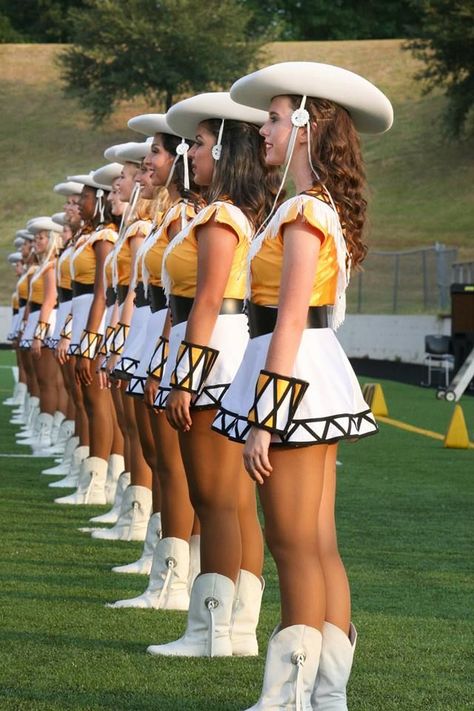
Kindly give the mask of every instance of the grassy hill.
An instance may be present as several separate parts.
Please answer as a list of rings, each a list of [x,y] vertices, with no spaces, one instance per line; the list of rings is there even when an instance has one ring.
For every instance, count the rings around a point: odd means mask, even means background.
[[[473,145],[443,142],[440,120],[445,101],[441,95],[422,96],[421,87],[413,78],[418,65],[409,53],[402,51],[400,40],[365,41],[274,43],[268,47],[267,61],[306,59],[338,64],[360,73],[377,84],[393,100],[395,111],[395,126],[386,136],[364,139],[367,170],[372,194],[369,243],[379,249],[394,249],[441,242],[461,247],[460,257],[474,258],[472,215],[472,187],[474,176]],[[123,105],[103,128],[91,128],[86,114],[72,101],[64,98],[54,60],[61,47],[57,45],[0,45],[0,101],[2,108],[2,120],[0,124],[0,152],[3,177],[0,207],[0,252],[9,252],[15,230],[21,228],[29,217],[61,210],[62,200],[52,192],[53,184],[64,179],[67,174],[89,170],[103,164],[103,151],[108,145],[121,140],[134,140],[135,135],[126,128],[126,119],[145,110],[161,110],[155,106],[148,108],[144,102]],[[9,266],[0,258],[0,301],[7,302],[14,281]]]

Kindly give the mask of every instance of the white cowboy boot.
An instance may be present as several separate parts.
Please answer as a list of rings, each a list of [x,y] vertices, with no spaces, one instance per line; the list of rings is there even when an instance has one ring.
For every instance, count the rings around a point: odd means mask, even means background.
[[[118,480],[125,468],[124,456],[114,453],[109,456],[108,463],[107,477],[105,489],[107,504],[113,504],[115,500],[115,496]]]
[[[42,450],[42,454],[45,449],[51,446],[51,436],[54,420],[54,416],[48,413],[41,413],[38,419],[39,423],[38,434],[36,441],[33,446],[35,450]]]
[[[131,599],[121,600],[106,606],[116,608],[132,607],[139,608],[149,608],[167,610],[188,610],[189,604],[189,595],[187,589],[187,583],[189,564],[189,544],[182,539],[168,537],[160,540],[155,548],[149,582],[147,588],[143,594]]]
[[[52,488],[72,488],[77,487],[79,479],[80,471],[82,462],[89,457],[90,451],[89,446],[83,445],[76,447],[72,454],[71,460],[65,478],[51,482],[48,486]]]
[[[105,485],[107,469],[107,461],[95,456],[82,460],[77,490],[73,494],[55,499],[55,502],[60,504],[83,505],[92,505],[105,504]]]
[[[51,446],[56,445],[59,435],[60,428],[64,420],[66,419],[64,413],[59,410],[56,410],[53,416],[53,424],[51,434]]]
[[[147,526],[152,510],[152,491],[144,486],[130,485],[125,491],[123,497],[120,515],[115,525],[109,529],[102,529],[94,530],[91,534],[93,538],[97,539],[114,540],[137,541],[145,541]]]
[[[117,573],[136,574],[140,574],[149,575],[151,571],[154,551],[161,537],[161,513],[154,513],[149,520],[142,554],[138,560],[129,564],[112,567],[112,571]]]
[[[235,586],[231,579],[216,573],[200,574],[196,579],[191,592],[186,630],[183,636],[176,641],[166,644],[154,645],[147,647],[147,652],[154,655],[163,656],[215,657],[232,655],[232,646],[230,636],[230,624]]]
[[[313,709],[317,711],[347,711],[346,689],[350,674],[357,637],[356,629],[351,623],[348,637],[339,627],[325,621],[323,628],[322,639],[322,647],[319,668],[311,700]]]
[[[282,629],[276,628],[270,639],[267,652],[262,693],[258,702],[245,711],[312,711],[310,698],[316,678],[321,650],[321,633],[315,628],[304,625],[295,625]]]
[[[21,382],[17,381],[14,388],[13,395],[8,399],[3,401],[3,404],[6,405],[16,407],[21,406],[24,402],[27,392],[27,388],[26,384]]]
[[[259,618],[262,597],[265,585],[263,578],[258,578],[247,570],[241,570],[237,580],[231,620],[231,636],[233,656],[258,656],[258,644],[256,636],[256,630]]]
[[[60,462],[51,467],[46,468],[42,471],[42,475],[53,476],[65,475],[69,473],[72,465],[73,455],[75,451],[79,446],[80,441],[79,437],[71,436],[68,440],[65,447],[63,456]]]
[[[189,544],[189,562],[188,585],[188,593],[190,594],[195,579],[200,573],[200,535],[192,535]]]
[[[119,477],[117,485],[114,503],[111,509],[107,512],[89,519],[91,522],[98,523],[106,523],[115,524],[119,517],[121,509],[124,492],[130,484],[130,472],[123,471]]]
[[[75,423],[73,420],[69,420],[63,419],[60,424],[55,434],[55,425],[53,420],[53,428],[51,438],[52,443],[51,447],[47,450],[47,454],[54,456],[63,455],[67,444],[70,438],[74,435]],[[59,421],[59,415],[57,419]]]

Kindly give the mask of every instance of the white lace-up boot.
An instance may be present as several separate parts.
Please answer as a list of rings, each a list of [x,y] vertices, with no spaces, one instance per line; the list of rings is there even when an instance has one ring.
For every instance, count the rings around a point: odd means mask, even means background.
[[[231,623],[231,636],[233,656],[258,656],[258,644],[256,634],[260,611],[262,597],[265,585],[263,578],[259,578],[245,570],[241,570],[236,584]]]
[[[351,670],[357,637],[356,629],[351,622],[349,636],[338,627],[326,621],[323,626],[322,641],[322,647],[319,667],[315,685],[311,699],[313,709],[317,711],[347,711],[346,689]]]
[[[21,407],[24,402],[27,392],[27,388],[26,384],[21,382],[17,381],[14,388],[13,395],[2,402],[5,405],[15,407],[19,406]]]
[[[55,434],[55,425],[53,420],[53,429],[51,437],[52,444],[47,453],[53,456],[64,455],[67,444],[69,440],[74,434],[75,426],[75,422],[72,420],[63,419],[60,424]]]
[[[187,586],[189,563],[189,543],[182,539],[168,537],[160,540],[155,548],[149,582],[147,588],[143,594],[131,599],[120,600],[108,606],[115,608],[133,607],[138,608],[149,608],[167,610],[188,610],[189,604],[189,597]]]
[[[113,567],[112,571],[117,573],[134,574],[140,574],[149,575],[151,571],[154,551],[161,537],[161,513],[153,513],[149,520],[142,554],[137,561],[127,564]]]
[[[152,510],[152,494],[151,490],[145,487],[136,485],[129,485],[124,493],[119,517],[115,525],[109,529],[99,529],[92,532],[92,537],[97,539],[135,541],[145,541],[147,526]]]
[[[106,513],[91,518],[90,521],[94,523],[106,523],[115,524],[119,517],[121,509],[124,492],[130,484],[130,472],[123,471],[119,477],[117,485],[114,503],[111,509]]]
[[[83,505],[98,505],[106,503],[105,496],[105,485],[107,469],[107,461],[98,457],[93,456],[83,460],[81,464],[78,484],[77,489],[73,494],[55,499],[55,502],[60,504]]]
[[[190,539],[189,546],[189,563],[188,586],[188,591],[190,595],[192,587],[196,578],[200,573],[200,535],[192,535]]]
[[[206,573],[198,576],[195,581],[191,592],[186,631],[181,638],[168,644],[152,645],[147,648],[147,652],[154,655],[163,656],[215,657],[232,655],[232,646],[230,636],[230,625],[235,586],[231,579],[216,573]]]
[[[118,480],[125,468],[125,464],[123,455],[114,453],[109,456],[108,463],[107,477],[105,489],[107,504],[113,504],[115,500],[115,497]]]
[[[56,410],[53,416],[53,424],[51,434],[51,446],[56,445],[58,439],[61,426],[63,422],[66,419],[64,413],[58,410]]]
[[[283,629],[276,628],[270,639],[267,652],[262,693],[258,702],[245,711],[312,711],[311,700],[311,694],[315,683],[321,650],[321,633],[315,628],[304,625],[294,625]]]
[[[37,422],[40,413],[39,398],[33,396],[30,400],[30,406],[26,423],[24,429],[17,434],[16,438],[17,444],[24,444],[29,443],[28,440],[35,439],[36,434]]]

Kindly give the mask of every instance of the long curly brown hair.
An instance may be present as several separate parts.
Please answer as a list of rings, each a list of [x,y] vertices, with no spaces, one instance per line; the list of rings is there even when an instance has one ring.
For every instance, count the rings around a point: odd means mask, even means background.
[[[366,192],[366,179],[359,137],[349,114],[344,108],[329,100],[307,97],[306,106],[312,123],[311,138],[311,158],[313,165],[319,176],[319,181],[315,176],[314,185],[316,189],[321,183],[328,189],[337,208],[348,250],[354,267],[361,264],[367,253],[367,246],[363,240],[363,230],[366,218],[367,201],[364,196]],[[299,108],[302,96],[289,96],[293,108]]]

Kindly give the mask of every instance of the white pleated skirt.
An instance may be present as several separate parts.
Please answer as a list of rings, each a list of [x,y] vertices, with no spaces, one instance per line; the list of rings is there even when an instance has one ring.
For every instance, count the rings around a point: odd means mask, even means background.
[[[25,306],[21,306],[19,309],[17,316],[18,317],[16,323],[15,330],[13,334],[14,338],[18,338],[20,334],[20,329],[22,325],[24,313],[25,311]]]
[[[191,407],[195,409],[206,409],[217,408],[237,373],[249,339],[247,315],[243,314],[224,314],[218,316],[208,347],[218,350],[219,354],[211,371],[200,392],[193,399]],[[178,350],[185,334],[187,322],[183,322],[171,328],[168,358],[163,378],[154,404],[157,409],[164,409],[168,395],[171,389],[170,384],[171,375],[175,367]]]
[[[12,316],[10,324],[10,328],[7,336],[7,340],[11,341],[15,339],[15,334],[17,333],[20,320],[20,314],[19,310],[16,314],[12,313]]]
[[[144,393],[144,388],[147,378],[147,373],[150,361],[155,350],[158,339],[162,334],[167,314],[167,308],[152,313],[151,309],[147,324],[145,337],[142,341],[138,364],[131,378],[127,387],[126,393],[138,397],[143,397]]]
[[[20,348],[25,349],[29,349],[31,346],[38,321],[39,321],[40,312],[39,310],[30,313],[28,317],[22,337],[20,343]]]
[[[51,349],[55,347],[52,344],[52,337],[55,331],[58,313],[58,309],[56,306],[51,312],[49,318],[49,327],[48,332],[44,340],[43,345]]]
[[[95,295],[87,293],[73,298],[71,302],[72,325],[71,340],[69,348],[69,354],[75,356],[79,355],[79,350],[81,335],[86,327],[91,306]],[[103,333],[104,316],[97,332]]]
[[[292,376],[310,383],[284,435],[272,434],[271,444],[275,445],[300,446],[322,443],[332,443],[345,438],[354,439],[373,434],[378,431],[374,416],[364,399],[357,379],[350,363],[332,329],[306,329],[303,333]],[[260,371],[264,369],[272,333],[250,339],[241,365],[232,384],[223,397],[219,411],[212,426],[214,430],[237,442],[245,443],[251,426],[248,422],[247,416],[254,403],[256,382]]]
[[[54,330],[51,337],[48,343],[49,347],[54,349],[57,345],[61,337],[61,333],[64,327],[65,322],[71,311],[71,300],[67,301],[61,302],[58,307],[56,314],[56,318]]]
[[[147,330],[151,312],[149,305],[139,307],[135,307],[133,313],[127,337],[124,346],[122,354],[114,370],[114,374],[118,377],[125,380],[130,380],[140,362],[140,357],[144,343],[149,336]]]

